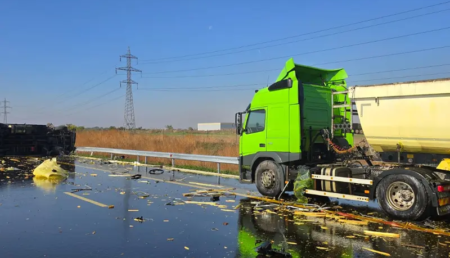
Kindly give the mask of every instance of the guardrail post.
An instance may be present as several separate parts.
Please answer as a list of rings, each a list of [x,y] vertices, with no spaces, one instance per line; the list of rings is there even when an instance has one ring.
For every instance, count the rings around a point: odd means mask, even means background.
[[[145,156],[144,161],[146,165],[147,163],[147,156]]]
[[[111,161],[113,158],[113,153],[111,153],[110,155]]]
[[[139,163],[140,159],[139,155],[138,157],[137,155],[137,163]]]
[[[217,163],[217,169],[219,175],[220,173],[220,163]]]
[[[172,168],[176,167],[175,166],[175,160],[173,157],[171,160],[172,164]]]
[[[94,152],[91,152],[90,156],[92,157]]]

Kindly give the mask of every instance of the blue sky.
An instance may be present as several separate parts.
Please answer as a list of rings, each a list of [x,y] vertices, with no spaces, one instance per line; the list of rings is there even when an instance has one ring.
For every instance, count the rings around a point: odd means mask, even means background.
[[[126,61],[119,62],[119,56],[126,53],[128,45],[139,60],[132,65],[143,73],[133,75],[133,79],[139,83],[139,89],[133,88],[136,125],[148,128],[160,128],[170,124],[177,128],[195,127],[198,122],[233,121],[235,112],[243,110],[251,100],[254,90],[274,81],[289,57],[293,57],[295,62],[327,68],[345,68],[349,75],[348,82],[352,85],[450,77],[450,47],[407,54],[345,62],[341,61],[450,45],[450,18],[450,3],[367,22],[362,21],[443,2],[434,0],[358,1],[308,1],[186,1],[117,1],[59,1],[3,0],[0,12],[1,33],[0,48],[0,99],[8,98],[12,107],[7,122],[70,124],[89,126],[123,126],[125,87],[119,88],[119,81],[127,78],[122,71],[115,77],[115,67],[126,66]],[[344,46],[438,29],[443,30],[350,47]],[[292,37],[352,23],[358,24],[297,37]],[[292,38],[264,44],[252,45],[287,37]],[[430,68],[410,69],[425,66],[435,66]],[[204,69],[217,66],[226,66],[220,68]],[[384,72],[363,75],[370,72]]]

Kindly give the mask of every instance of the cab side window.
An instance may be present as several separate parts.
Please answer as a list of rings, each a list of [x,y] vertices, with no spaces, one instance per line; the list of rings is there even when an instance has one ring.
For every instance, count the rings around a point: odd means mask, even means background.
[[[265,127],[265,122],[266,114],[265,110],[254,110],[249,113],[249,115],[245,129],[247,134],[255,133],[264,131]]]

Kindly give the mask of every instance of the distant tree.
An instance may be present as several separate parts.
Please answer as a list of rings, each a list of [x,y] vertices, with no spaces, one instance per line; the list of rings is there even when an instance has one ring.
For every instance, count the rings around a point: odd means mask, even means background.
[[[116,127],[114,126],[110,126],[109,129],[112,130],[116,130]]]
[[[189,131],[193,131],[194,129],[191,127],[188,128]]]
[[[168,125],[167,124],[166,129],[171,131],[172,129],[173,131],[173,126],[172,125]]]
[[[66,124],[67,128],[72,131],[73,131],[77,129],[77,126],[72,124]]]
[[[85,130],[85,127],[83,126],[77,126],[76,129],[76,131],[81,131]]]

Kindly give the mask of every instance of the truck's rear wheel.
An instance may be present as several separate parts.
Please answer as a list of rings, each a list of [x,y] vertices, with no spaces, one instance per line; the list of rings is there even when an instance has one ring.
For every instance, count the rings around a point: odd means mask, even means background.
[[[379,204],[388,215],[395,218],[406,220],[416,220],[425,217],[428,213],[430,206],[430,200],[427,194],[427,192],[423,184],[416,178],[409,175],[404,175],[400,174],[398,175],[390,175],[383,179],[379,184],[376,190],[376,194]]]
[[[260,163],[257,167],[255,173],[255,180],[256,186],[258,190],[262,195],[266,196],[275,197],[279,196],[282,191],[284,187],[284,183],[283,174],[280,166],[271,160],[265,160]]]

